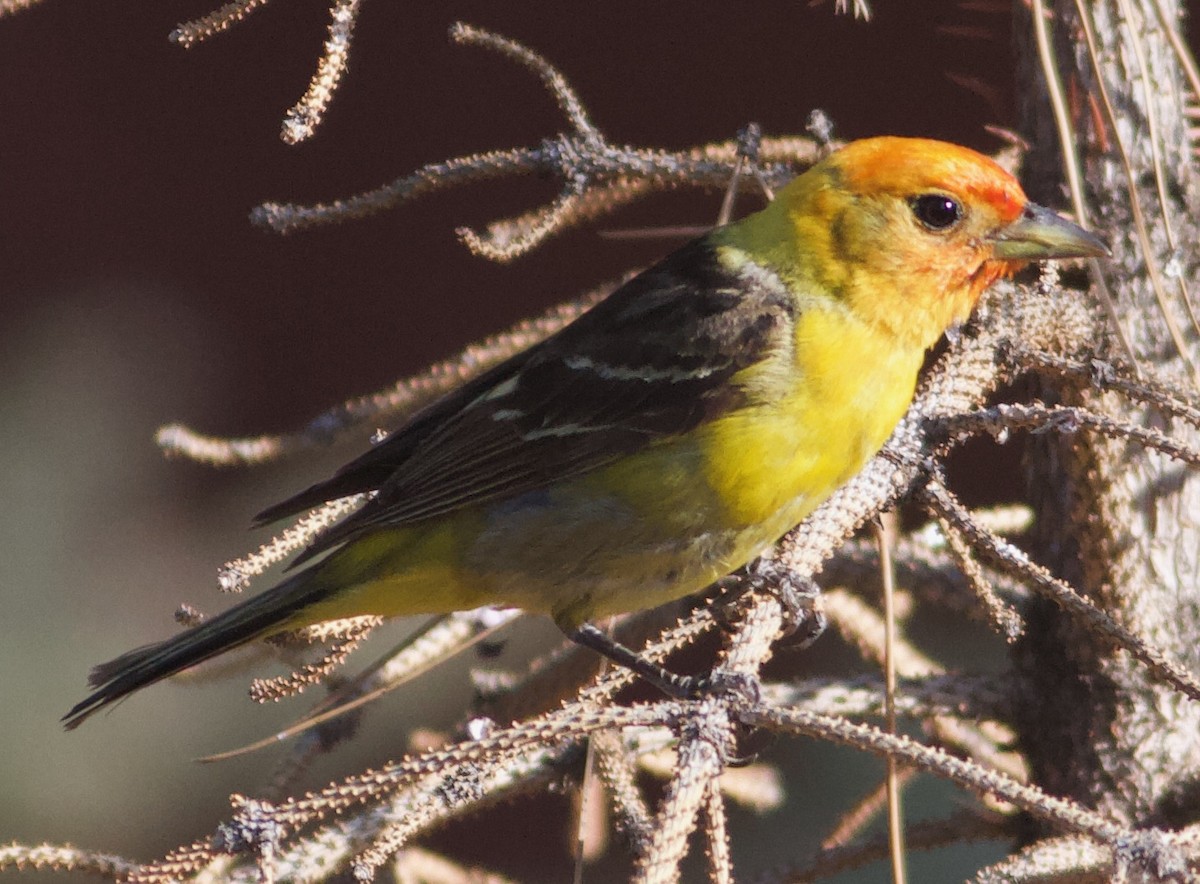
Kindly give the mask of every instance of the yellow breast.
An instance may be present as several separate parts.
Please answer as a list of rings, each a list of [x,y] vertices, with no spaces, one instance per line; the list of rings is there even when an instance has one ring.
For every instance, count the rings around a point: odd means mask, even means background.
[[[923,352],[897,346],[891,337],[858,321],[844,311],[808,309],[797,318],[791,348],[782,350],[765,363],[749,368],[736,378],[750,396],[752,405],[721,418],[705,429],[709,437],[700,446],[707,455],[704,468],[707,481],[724,503],[728,521],[739,526],[762,525],[771,540],[794,525],[857,472],[882,445],[910,403]]]

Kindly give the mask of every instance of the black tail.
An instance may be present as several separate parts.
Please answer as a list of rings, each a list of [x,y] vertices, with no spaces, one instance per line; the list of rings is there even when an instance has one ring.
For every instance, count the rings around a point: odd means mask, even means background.
[[[133,650],[93,669],[89,677],[89,684],[97,689],[68,712],[62,720],[68,730],[75,728],[96,711],[140,689],[213,657],[270,633],[295,614],[324,595],[315,571],[311,569],[295,575],[276,586],[168,640]]]

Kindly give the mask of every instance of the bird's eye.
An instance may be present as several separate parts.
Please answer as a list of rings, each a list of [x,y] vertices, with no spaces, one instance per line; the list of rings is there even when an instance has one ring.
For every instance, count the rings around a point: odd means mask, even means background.
[[[962,216],[962,210],[960,204],[952,198],[941,194],[927,194],[915,198],[912,202],[912,209],[915,216],[920,223],[931,230],[939,231],[948,229],[958,222]]]

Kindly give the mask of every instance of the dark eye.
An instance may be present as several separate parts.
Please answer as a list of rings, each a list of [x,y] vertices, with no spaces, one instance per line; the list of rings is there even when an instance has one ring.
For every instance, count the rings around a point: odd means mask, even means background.
[[[947,196],[938,194],[927,194],[915,198],[912,202],[912,209],[915,216],[920,223],[931,230],[945,230],[951,227],[959,221],[962,215],[961,207],[957,201]]]

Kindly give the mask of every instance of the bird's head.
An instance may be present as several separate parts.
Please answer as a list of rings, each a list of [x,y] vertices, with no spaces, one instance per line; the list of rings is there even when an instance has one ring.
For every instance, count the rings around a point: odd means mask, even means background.
[[[854,142],[827,157],[781,190],[768,213],[792,230],[795,266],[789,269],[794,281],[815,284],[839,297],[858,314],[923,347],[930,345],[950,326],[965,319],[987,285],[1034,260],[1103,256],[1109,252],[1103,242],[1074,223],[1028,201],[1018,182],[994,161],[972,150],[940,141],[882,136]]]

